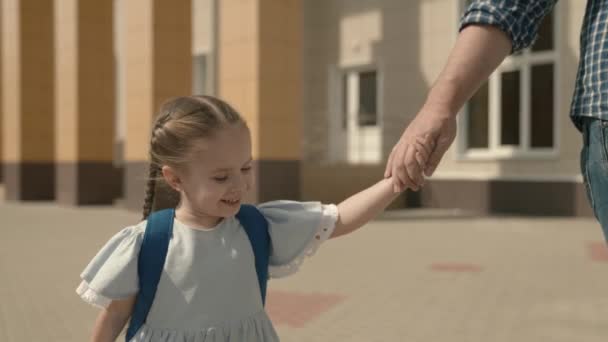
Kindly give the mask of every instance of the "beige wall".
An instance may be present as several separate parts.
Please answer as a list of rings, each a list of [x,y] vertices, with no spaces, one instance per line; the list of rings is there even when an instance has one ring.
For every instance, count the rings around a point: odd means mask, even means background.
[[[460,8],[455,0],[432,0],[398,1],[389,0],[365,1],[352,0],[348,1],[304,1],[304,128],[303,151],[304,159],[311,162],[331,162],[328,151],[332,133],[330,121],[341,116],[333,103],[339,83],[333,85],[331,71],[354,66],[377,65],[382,79],[380,104],[383,117],[383,149],[385,159],[407,123],[421,106],[430,85],[434,82],[445,62],[457,35]],[[558,103],[556,117],[558,121],[558,142],[559,152],[556,157],[536,160],[461,160],[456,153],[456,143],[447,153],[436,174],[436,178],[467,178],[486,179],[497,178],[562,179],[577,180],[579,175],[578,162],[580,135],[571,123],[568,115],[577,65],[578,38],[586,0],[560,2],[558,6],[558,37],[557,47],[559,51],[558,72]],[[384,165],[377,165],[378,170]]]
[[[53,15],[53,5],[52,1],[14,0],[2,1],[2,19],[3,107],[3,145],[5,162],[52,162],[54,158],[54,94]]]
[[[301,0],[293,0],[278,2],[259,0],[259,7],[259,87],[258,91],[259,101],[259,149],[261,158],[275,160],[300,160],[301,156],[300,140],[302,135],[301,112],[302,104],[301,95],[302,73],[301,69],[302,61],[302,33]]]
[[[18,13],[17,5],[17,1],[13,0],[7,0],[1,2],[2,20],[2,61],[3,65],[2,70],[2,95],[3,129],[2,133],[3,147],[3,157],[5,162],[19,162],[21,153],[21,144],[16,144],[21,138],[20,130],[21,126],[16,114],[20,112],[20,88],[15,86],[15,82],[19,79],[19,60],[20,58],[18,29],[19,25],[19,16],[14,14],[6,17],[5,13]],[[10,113],[16,113],[11,116]]]
[[[258,30],[257,1],[245,1],[228,0],[219,2],[219,26],[218,55],[220,62],[218,68],[218,93],[241,113],[249,124],[252,134],[253,158],[259,158],[259,133],[258,124],[259,114],[258,110],[259,104],[259,98],[257,82],[259,75]],[[237,21],[241,25],[234,25]]]
[[[129,161],[146,161],[148,157],[149,137],[152,123],[161,104],[171,97],[191,94],[191,50],[191,3],[187,1],[171,1],[129,0],[123,10],[123,39],[122,54],[125,77],[126,138],[125,149],[125,159]]]
[[[116,142],[124,142],[126,135],[126,110],[125,87],[126,82],[124,53],[125,45],[124,41],[125,39],[124,29],[125,21],[125,9],[127,5],[123,0],[113,0],[113,31],[114,55],[116,66],[116,83],[115,88],[116,92],[115,101],[115,129],[114,136]],[[124,152],[122,148],[114,158],[118,159],[123,157]]]
[[[78,101],[78,61],[79,57],[78,48],[78,39],[79,25],[77,0],[67,0],[54,3],[54,7],[56,38],[56,53],[57,57],[55,67],[56,72],[55,79],[56,96],[55,107],[57,115],[55,122],[55,130],[63,133],[56,136],[56,158],[58,162],[78,161],[78,127],[80,121],[78,117]]]
[[[124,141],[126,136],[127,115],[126,102],[126,94],[124,93],[126,81],[126,71],[124,66],[125,60],[125,40],[127,37],[124,30],[128,3],[122,0],[114,0],[114,32],[115,50],[117,66],[117,83],[116,126],[115,135],[117,141]],[[208,89],[213,90],[214,81],[211,79],[213,70],[211,70],[213,61],[213,56],[211,56],[213,45],[213,4],[214,0],[191,0],[192,9],[191,14],[192,32],[191,39],[192,55],[203,54],[207,54],[208,71]]]
[[[218,51],[220,62],[218,68],[218,86],[219,94],[237,109],[247,121],[252,133],[253,159],[274,160],[299,160],[301,151],[300,145],[301,89],[301,34],[300,1],[273,2],[260,0],[254,1],[225,0],[219,2],[219,28]]]
[[[89,161],[112,161],[114,126],[114,85],[114,63],[112,33],[112,3],[104,3],[70,0],[55,2],[56,28],[55,40],[56,44],[55,82],[56,96],[55,106],[56,114],[55,123],[56,137],[56,160],[60,162]]]
[[[125,99],[126,121],[125,160],[147,160],[149,139],[153,115],[155,110],[153,98],[154,81],[153,76],[153,51],[152,6],[145,1],[127,1],[122,9],[122,15],[124,26],[121,27],[123,37],[122,54],[125,77]]]
[[[333,144],[334,126],[340,124],[339,95],[340,79],[337,72],[343,69],[376,66],[379,73],[379,104],[383,125],[382,131],[383,151],[385,159],[408,121],[415,115],[424,98],[428,88],[448,53],[454,37],[457,20],[451,14],[455,13],[454,0],[430,1],[368,1],[351,0],[347,1],[304,1],[304,78],[303,101],[304,135],[302,147],[305,164],[302,170],[302,197],[335,201],[381,178],[384,170],[384,161],[375,165],[355,166],[334,163],[331,158],[329,145]],[[351,174],[344,178],[345,182],[336,182],[336,175]],[[404,206],[403,200],[396,200],[394,206]]]
[[[400,134],[405,123],[413,117],[423,100],[429,85],[438,72],[452,44],[457,20],[449,14],[456,12],[453,0],[433,1],[351,1],[304,2],[304,11],[304,123],[305,135],[303,146],[305,159],[311,161],[330,161],[328,146],[331,142],[332,121],[341,118],[336,101],[340,81],[336,74],[340,69],[376,66],[379,72],[381,90],[379,104],[383,118],[383,149],[385,157]]]
[[[3,134],[4,136],[3,127],[3,104],[2,97],[0,94],[0,177],[0,182],[2,182],[3,176],[3,168],[2,163],[4,162],[3,141]],[[4,71],[0,67],[0,93],[2,94],[3,77],[2,72]],[[3,59],[2,54],[2,42],[3,36],[0,32],[0,61],[4,60]],[[2,6],[0,3],[0,30],[3,29],[2,22],[3,18],[2,17]]]
[[[192,49],[194,55],[201,54],[209,54],[212,48],[212,30],[213,28],[212,23],[213,17],[212,4],[213,0],[192,0]]]

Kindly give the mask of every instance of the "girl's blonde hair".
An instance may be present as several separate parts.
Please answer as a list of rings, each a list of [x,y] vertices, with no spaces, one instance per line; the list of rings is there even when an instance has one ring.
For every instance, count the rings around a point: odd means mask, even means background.
[[[164,164],[177,168],[187,163],[192,143],[198,139],[209,137],[226,126],[239,123],[246,124],[242,118],[235,109],[225,102],[217,98],[209,96],[186,96],[172,99],[162,105],[152,128],[149,152],[150,161],[149,174],[145,192],[145,198],[143,208],[143,219],[147,218],[154,208],[157,181],[162,181],[161,171]]]

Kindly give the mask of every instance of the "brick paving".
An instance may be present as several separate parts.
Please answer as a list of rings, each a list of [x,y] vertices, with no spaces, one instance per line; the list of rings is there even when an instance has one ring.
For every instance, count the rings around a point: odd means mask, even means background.
[[[401,219],[379,220],[348,236],[327,242],[293,277],[271,281],[267,307],[283,341],[448,341],[453,342],[568,341],[603,342],[608,339],[608,254],[598,224],[591,219],[441,217],[405,215]],[[87,341],[97,310],[81,301],[74,292],[80,271],[100,247],[117,230],[138,220],[138,214],[111,207],[66,208],[51,204],[13,204],[0,202],[2,237],[0,241],[0,342],[42,341]]]

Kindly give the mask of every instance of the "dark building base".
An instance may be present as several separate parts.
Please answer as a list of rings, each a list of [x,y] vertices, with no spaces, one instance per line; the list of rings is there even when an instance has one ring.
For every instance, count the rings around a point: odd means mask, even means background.
[[[511,214],[533,216],[594,216],[588,202],[583,184],[574,182],[519,181],[503,180],[478,181],[464,180],[432,180],[427,183],[419,195],[419,202],[421,207],[432,208],[458,208],[482,214]]]
[[[47,201],[55,199],[55,165],[51,162],[42,162],[38,163],[30,162],[18,163],[4,162],[3,167],[5,190],[5,199],[9,201]]]
[[[56,188],[57,200],[60,204],[67,205],[82,205],[105,204],[111,204],[118,198],[122,196],[122,169],[116,167],[110,162],[81,162],[77,163],[61,163],[57,164],[56,175]]]

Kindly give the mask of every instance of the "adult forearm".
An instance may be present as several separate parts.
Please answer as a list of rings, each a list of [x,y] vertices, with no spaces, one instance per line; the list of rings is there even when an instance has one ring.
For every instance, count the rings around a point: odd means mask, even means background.
[[[471,97],[480,86],[500,64],[511,51],[512,45],[510,38],[498,28],[490,26],[472,25],[462,30],[443,70],[429,92],[425,105],[426,107],[437,108],[437,112],[449,115],[456,115],[460,109]]]

